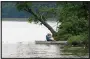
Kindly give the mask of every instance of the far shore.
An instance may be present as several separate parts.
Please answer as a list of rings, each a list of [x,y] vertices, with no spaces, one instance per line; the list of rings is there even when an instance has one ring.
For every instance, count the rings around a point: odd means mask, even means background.
[[[29,18],[3,18],[0,20],[5,21],[28,21]],[[47,18],[48,21],[54,21],[56,22],[57,21],[56,18]],[[54,20],[52,20],[52,19],[53,19]]]

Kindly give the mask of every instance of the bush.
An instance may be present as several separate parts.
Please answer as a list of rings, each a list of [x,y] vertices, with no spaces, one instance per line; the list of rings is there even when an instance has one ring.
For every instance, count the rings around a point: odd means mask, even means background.
[[[71,34],[62,34],[61,32],[59,33],[58,31],[57,36],[55,36],[55,39],[58,40],[62,41],[67,40],[69,40],[67,39],[73,35]]]
[[[79,36],[72,36],[68,38],[68,43],[71,45],[79,45],[81,41],[80,42],[81,37]]]
[[[89,43],[88,42],[88,38],[87,34],[83,33],[81,34],[76,36],[72,36],[68,38],[68,43],[71,45],[81,45]]]

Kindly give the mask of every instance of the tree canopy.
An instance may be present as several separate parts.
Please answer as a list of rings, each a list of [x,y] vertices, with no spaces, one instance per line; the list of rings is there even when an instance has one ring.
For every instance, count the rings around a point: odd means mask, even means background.
[[[77,44],[81,44],[85,43],[88,44],[88,37],[89,23],[88,21],[89,13],[87,5],[87,3],[81,2],[80,4],[72,3],[67,3],[62,5],[63,7],[59,9],[58,10],[58,14],[59,18],[58,16],[58,21],[62,23],[61,24],[58,29],[59,29],[58,32],[57,37],[56,35],[58,41],[59,40],[68,40],[69,43],[74,44],[72,43]]]
[[[46,22],[46,17],[44,16],[48,15],[48,17],[50,13],[47,12],[50,10],[52,10],[50,6],[49,8],[49,4],[44,4],[43,6],[41,2],[39,6],[39,3],[38,5],[32,2],[17,2],[16,6],[19,11],[25,11],[31,14],[33,16],[29,18],[30,23],[32,21],[37,22],[35,23],[41,22],[41,24],[42,24],[48,28],[54,36],[55,33],[57,32]],[[47,8],[47,10],[42,8],[42,7]],[[53,5],[53,4],[52,3],[52,5]],[[36,5],[37,5],[37,6],[36,7]],[[43,10],[44,10],[44,11],[43,12]],[[53,14],[53,13],[52,12],[52,14]]]
[[[23,11],[27,11],[27,12],[32,14],[32,15],[29,19],[30,22],[33,21],[37,23],[38,22],[40,22],[49,29],[52,33],[52,34],[56,34],[54,36],[55,40],[67,40],[69,43],[74,44],[86,44],[87,46],[88,42],[88,31],[89,27],[87,26],[89,26],[88,19],[89,15],[88,17],[89,14],[87,4],[87,2],[72,3],[70,2],[56,2],[52,4],[42,4],[44,3],[40,4],[35,4],[31,2],[18,2],[17,5],[18,10]],[[57,18],[57,22],[60,23],[62,24],[60,26],[59,24],[58,31],[59,32],[55,32],[52,27],[48,24],[47,23],[46,21],[48,17],[51,18],[49,17],[53,17]],[[52,6],[49,6],[50,5]]]

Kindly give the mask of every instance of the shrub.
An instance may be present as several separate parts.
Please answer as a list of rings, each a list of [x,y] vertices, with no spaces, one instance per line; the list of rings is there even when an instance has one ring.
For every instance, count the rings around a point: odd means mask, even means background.
[[[83,33],[81,34],[76,36],[72,36],[68,38],[68,43],[72,45],[78,45],[87,44],[88,42],[88,38],[87,34]]]
[[[82,37],[78,36],[72,36],[68,38],[68,43],[72,45],[76,45],[80,44],[80,38]]]

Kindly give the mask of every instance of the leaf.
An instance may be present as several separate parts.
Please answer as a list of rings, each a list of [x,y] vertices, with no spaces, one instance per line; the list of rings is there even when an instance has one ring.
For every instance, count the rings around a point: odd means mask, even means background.
[[[32,18],[29,18],[28,21],[29,22],[31,23],[33,20]]]
[[[26,6],[31,7],[32,3],[31,5],[31,2],[17,2],[16,6],[19,11],[21,11],[27,8],[28,7]]]

